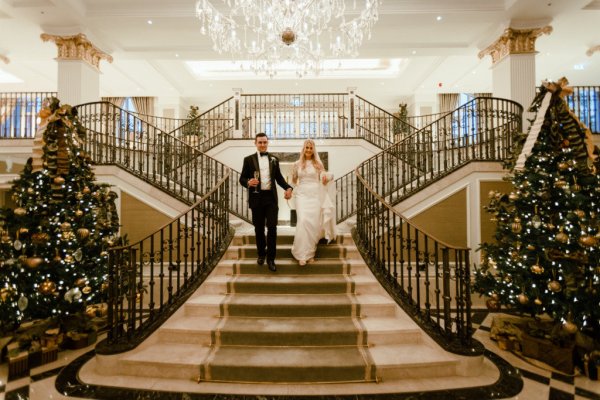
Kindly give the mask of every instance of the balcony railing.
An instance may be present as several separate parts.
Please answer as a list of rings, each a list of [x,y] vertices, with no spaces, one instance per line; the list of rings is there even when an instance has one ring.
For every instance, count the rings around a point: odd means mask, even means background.
[[[0,139],[14,139],[33,138],[38,127],[39,120],[37,114],[41,110],[43,101],[47,98],[56,96],[56,92],[0,92]]]
[[[574,91],[572,95],[565,97],[569,107],[579,119],[582,122],[595,134],[600,134],[600,86],[572,86]]]

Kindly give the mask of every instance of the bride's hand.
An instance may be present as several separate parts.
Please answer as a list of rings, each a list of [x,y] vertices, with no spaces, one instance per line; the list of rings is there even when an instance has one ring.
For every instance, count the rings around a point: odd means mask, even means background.
[[[322,182],[325,186],[328,182],[327,175],[325,174],[323,174],[322,177]]]

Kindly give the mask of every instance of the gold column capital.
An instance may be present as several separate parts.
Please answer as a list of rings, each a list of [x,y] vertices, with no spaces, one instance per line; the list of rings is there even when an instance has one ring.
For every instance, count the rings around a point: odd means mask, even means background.
[[[113,58],[95,46],[88,40],[85,34],[81,33],[69,36],[62,36],[43,33],[40,36],[44,42],[51,41],[55,43],[58,49],[58,60],[79,60],[84,61],[98,70],[99,70],[99,62],[103,59],[112,64]]]
[[[600,52],[600,45],[597,45],[590,48],[586,51],[586,55],[589,56],[593,56],[591,55],[595,52]]]
[[[538,37],[544,34],[550,34],[554,28],[548,25],[541,28],[521,29],[507,28],[500,37],[485,49],[478,53],[480,59],[489,54],[492,58],[492,63],[496,64],[505,57],[511,54],[521,54],[536,53],[535,48],[535,42]]]

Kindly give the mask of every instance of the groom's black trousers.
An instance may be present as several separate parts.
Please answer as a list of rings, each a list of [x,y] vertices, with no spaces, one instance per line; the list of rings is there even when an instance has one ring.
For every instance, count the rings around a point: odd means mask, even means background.
[[[256,242],[258,257],[265,257],[269,260],[274,260],[276,253],[277,224],[278,214],[278,205],[272,190],[264,190],[259,192],[260,200],[257,206],[251,208],[252,212],[252,222],[255,228]],[[267,235],[265,239],[265,225],[267,228]]]

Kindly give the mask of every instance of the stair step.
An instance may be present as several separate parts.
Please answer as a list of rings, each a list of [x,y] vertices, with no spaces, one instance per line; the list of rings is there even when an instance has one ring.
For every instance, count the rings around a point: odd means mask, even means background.
[[[221,260],[216,269],[216,274],[241,274],[245,275],[254,274],[264,274],[268,272],[274,275],[311,275],[332,274],[370,274],[368,268],[362,260],[320,259],[317,259],[313,264],[309,264],[305,266],[300,266],[297,261],[288,258],[276,259],[277,271],[275,274],[271,273],[265,266],[258,266],[256,262],[256,258],[246,258],[244,259],[233,259]]]
[[[291,275],[273,274],[269,272],[264,274],[230,275],[220,275],[212,276],[203,284],[202,293],[207,294],[241,293],[256,294],[304,294],[365,293],[380,294],[382,290],[378,282],[372,277],[365,275],[350,276],[341,274],[325,275]]]
[[[142,349],[132,354],[128,354],[122,358],[116,374],[149,377],[157,377],[171,379],[186,379],[184,380],[196,379],[199,375],[201,362],[209,355],[211,348],[209,347],[191,346],[188,344],[169,343],[168,346],[156,344]]]
[[[232,243],[232,245],[236,246],[247,245],[256,245],[256,237],[253,235],[244,235],[242,236],[234,236]],[[335,239],[329,243],[331,244],[354,244],[352,238],[348,235],[337,235]],[[286,244],[290,245],[293,243],[294,237],[293,235],[286,235],[278,234],[277,239],[277,244],[282,245]],[[320,241],[321,244],[325,244],[325,238]]]
[[[359,315],[366,316],[394,316],[397,306],[392,300],[384,296],[367,294],[357,296],[344,294],[322,295],[302,295],[296,294],[276,295],[237,294],[233,295],[200,295],[190,299],[185,304],[185,314],[191,316],[213,316],[217,315],[226,316],[277,317],[347,317]]]
[[[293,347],[222,346],[217,348],[211,358],[209,366],[203,365],[201,369],[201,379],[210,381],[291,383],[308,382],[312,383],[331,382],[358,382],[373,381],[375,377],[373,369],[366,361],[365,349],[354,346],[312,347]]]
[[[333,258],[337,259],[350,258],[360,258],[360,254],[355,246],[344,246],[336,244],[331,244],[324,246],[318,246],[316,252],[316,258],[321,259]],[[227,259],[242,259],[244,258],[257,259],[257,248],[253,245],[243,245],[241,246],[230,246],[226,252],[225,257]],[[288,243],[283,245],[278,245],[276,252],[276,259],[293,258],[291,251],[292,246]]]
[[[418,345],[408,344],[393,344],[370,347],[369,352],[377,368],[377,376],[384,381],[405,379],[412,378],[426,378],[450,376],[457,375],[457,369],[458,361],[457,357],[445,352],[436,346],[422,344]]]
[[[411,319],[405,321],[394,318],[366,318],[362,319],[340,318],[263,318],[229,317],[225,319],[201,317],[188,317],[166,322],[158,331],[159,342],[168,343],[185,343],[208,346],[212,343],[231,345],[275,346],[338,345],[394,344],[421,343],[421,332]],[[213,335],[213,331],[219,332]]]

